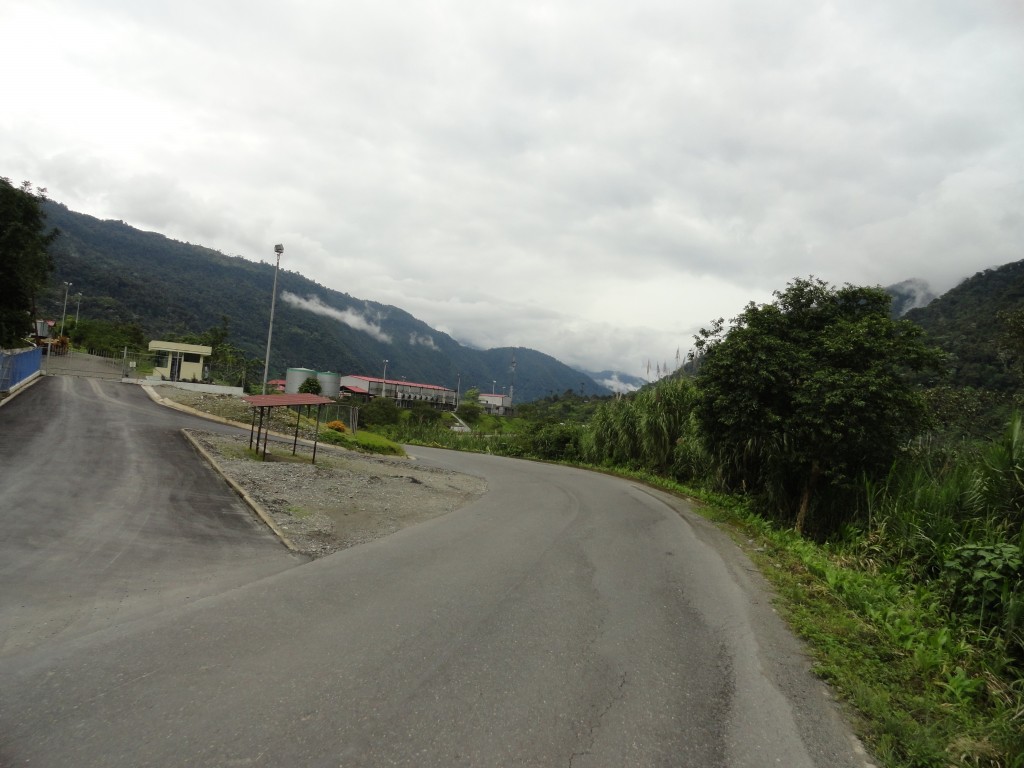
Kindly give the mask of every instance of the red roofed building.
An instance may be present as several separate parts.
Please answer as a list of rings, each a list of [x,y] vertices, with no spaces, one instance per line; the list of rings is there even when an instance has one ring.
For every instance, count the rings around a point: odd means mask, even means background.
[[[383,396],[393,399],[399,407],[410,407],[417,402],[425,402],[435,408],[443,410],[454,410],[457,404],[457,391],[438,385],[428,384],[356,375],[340,376],[340,387],[342,392],[368,399]]]

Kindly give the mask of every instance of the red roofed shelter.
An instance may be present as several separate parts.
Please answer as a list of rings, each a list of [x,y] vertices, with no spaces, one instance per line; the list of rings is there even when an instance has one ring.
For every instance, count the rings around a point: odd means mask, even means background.
[[[253,418],[250,435],[250,449],[252,449],[254,434],[257,453],[259,453],[261,435],[263,440],[263,458],[265,461],[269,432],[271,411],[274,407],[305,406],[317,405],[317,420],[314,441],[312,463],[315,463],[320,420],[323,405],[335,402],[329,398],[318,395],[300,393],[296,394],[253,395],[242,397],[245,402],[250,404],[253,409]],[[302,411],[296,410],[297,414],[293,444],[293,455],[296,454],[300,415]],[[259,414],[259,423],[258,428],[256,414],[258,408]],[[267,423],[267,429],[263,431],[264,419]]]

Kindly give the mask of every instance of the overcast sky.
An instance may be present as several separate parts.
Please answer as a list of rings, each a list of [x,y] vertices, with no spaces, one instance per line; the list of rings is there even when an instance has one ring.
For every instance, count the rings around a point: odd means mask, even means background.
[[[575,0],[571,2],[248,0],[178,0],[2,0],[0,12],[0,176],[33,181],[70,208],[249,258],[272,261],[275,242],[286,246],[281,266],[362,299],[394,304],[472,346],[530,346],[589,370],[611,368],[637,374],[690,348],[695,330],[811,273],[831,282],[886,285],[919,276],[940,293],[977,271],[1024,258],[1024,4],[1019,0]]]

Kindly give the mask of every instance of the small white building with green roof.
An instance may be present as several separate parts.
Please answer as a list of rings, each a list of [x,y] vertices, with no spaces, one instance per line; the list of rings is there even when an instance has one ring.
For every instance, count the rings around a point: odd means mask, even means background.
[[[149,351],[154,353],[154,375],[159,376],[162,380],[173,381],[194,381],[198,382],[204,380],[205,359],[212,354],[212,347],[203,345],[197,345],[157,340],[149,342]]]

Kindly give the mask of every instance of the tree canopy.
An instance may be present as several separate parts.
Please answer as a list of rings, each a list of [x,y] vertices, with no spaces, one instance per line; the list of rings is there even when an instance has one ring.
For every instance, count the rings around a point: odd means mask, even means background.
[[[717,455],[726,485],[752,492],[771,507],[773,513],[794,519],[798,531],[810,522],[817,529],[832,528],[851,512],[841,499],[857,480],[886,472],[902,442],[918,433],[927,420],[923,398],[904,373],[938,364],[941,354],[925,345],[920,328],[909,322],[890,319],[890,298],[881,288],[846,286],[837,289],[815,278],[793,280],[770,304],[749,304],[726,331],[722,319],[697,337],[699,398],[695,412],[711,451]]]
[[[29,332],[34,319],[36,294],[45,286],[53,267],[48,248],[57,231],[46,232],[45,216],[41,206],[46,191],[40,188],[33,192],[30,182],[24,182],[17,188],[6,178],[0,177],[0,285],[4,286],[0,294],[0,347],[16,346]]]

